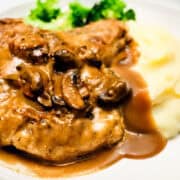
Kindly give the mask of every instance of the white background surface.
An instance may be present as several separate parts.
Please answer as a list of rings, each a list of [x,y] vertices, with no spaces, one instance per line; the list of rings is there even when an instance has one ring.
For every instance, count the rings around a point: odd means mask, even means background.
[[[164,151],[158,155],[152,158],[144,160],[130,160],[124,159],[110,167],[104,170],[87,176],[74,178],[73,180],[86,180],[95,179],[122,180],[180,180],[180,137],[170,141]],[[139,21],[144,21],[150,22],[155,24],[160,23],[171,31],[176,35],[180,37],[180,0],[157,0],[159,1],[151,0],[129,0],[130,4],[135,7],[138,13],[138,17]],[[0,167],[0,180],[9,180],[14,179],[21,180],[32,179],[26,177],[22,175],[18,175],[11,171],[3,167]],[[23,4],[28,2],[32,0],[0,0],[0,14],[11,7],[19,5],[18,3]],[[6,13],[6,16],[22,15],[30,5],[26,5],[21,8],[17,8]],[[84,0],[84,2],[90,2],[88,1]]]
[[[36,0],[0,0],[0,12],[1,12],[9,8],[10,7],[12,7],[20,3],[23,3],[35,1]],[[167,5],[165,6],[170,6],[174,8],[177,8],[178,5],[180,8],[180,0],[141,0],[144,1],[148,1],[153,3],[162,4]],[[85,2],[91,1],[92,0],[81,0]],[[69,0],[65,0],[66,2]],[[60,0],[62,1],[64,0]],[[132,1],[134,0],[130,0]]]

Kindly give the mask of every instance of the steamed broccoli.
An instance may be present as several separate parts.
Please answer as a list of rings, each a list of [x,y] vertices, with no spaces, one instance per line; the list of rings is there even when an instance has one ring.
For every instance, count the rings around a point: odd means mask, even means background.
[[[36,4],[36,8],[31,11],[29,17],[30,18],[33,20],[39,19],[40,20],[46,22],[50,22],[54,19],[55,19],[61,14],[61,10],[59,8],[55,8],[56,4],[57,6],[58,0],[48,0],[44,1],[40,0],[37,0]]]
[[[65,12],[64,12],[59,8],[57,8],[58,0],[37,0],[36,8],[32,10],[31,11],[29,15],[25,20],[27,23],[44,29],[57,30],[59,29],[63,30],[67,30],[71,29],[75,27],[79,27],[87,24],[93,21],[97,21],[101,19],[105,19],[112,18],[126,21],[129,20],[135,20],[135,12],[131,9],[127,10],[125,2],[122,0],[102,0],[98,3],[95,4],[92,8],[84,6],[81,4],[76,0],[75,1],[70,3],[69,6],[69,10]]]
[[[90,8],[86,7],[82,5],[76,1],[74,2],[73,2],[69,4],[70,12],[71,19],[73,27],[77,27],[82,26],[86,24],[87,24],[87,19],[88,15],[90,12]]]
[[[87,20],[87,22],[96,21],[102,19],[112,18],[122,20],[135,20],[135,14],[133,10],[132,9],[128,10],[126,10],[126,5],[124,1],[122,0],[101,0],[99,3],[95,4],[88,15]]]

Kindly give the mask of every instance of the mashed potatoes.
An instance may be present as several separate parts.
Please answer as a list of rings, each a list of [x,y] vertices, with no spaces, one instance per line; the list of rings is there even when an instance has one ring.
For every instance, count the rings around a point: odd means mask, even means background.
[[[131,33],[139,45],[139,50],[141,54],[138,64],[135,68],[141,73],[147,82],[152,100],[153,106],[153,114],[158,127],[163,134],[168,138],[170,138],[176,135],[180,132],[180,48],[179,50],[180,44],[171,34],[167,32],[163,29],[154,27],[146,27],[133,23],[129,24]]]

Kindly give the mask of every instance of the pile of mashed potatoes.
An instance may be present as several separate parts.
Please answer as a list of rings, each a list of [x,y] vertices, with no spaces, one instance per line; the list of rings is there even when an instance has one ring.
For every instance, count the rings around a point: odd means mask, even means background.
[[[168,32],[161,28],[140,25],[136,23],[130,23],[129,25],[131,34],[135,39],[139,46],[140,56],[138,63],[135,68],[136,70],[140,72],[146,81],[148,85],[153,107],[153,112],[154,118],[158,127],[165,137],[170,138],[176,136],[180,131],[180,47],[180,42]]]

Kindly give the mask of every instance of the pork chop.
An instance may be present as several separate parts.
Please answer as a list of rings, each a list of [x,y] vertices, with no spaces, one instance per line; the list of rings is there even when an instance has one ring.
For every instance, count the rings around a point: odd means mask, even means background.
[[[53,162],[60,163],[69,162],[89,153],[105,147],[109,147],[122,140],[124,136],[124,130],[123,115],[121,111],[122,99],[125,99],[130,89],[125,81],[108,67],[112,60],[119,60],[120,54],[127,48],[131,51],[131,44],[133,41],[128,35],[124,24],[115,20],[106,20],[95,23],[67,32],[50,32],[26,25],[20,19],[4,19],[0,21],[0,83],[0,147],[13,146],[18,149],[41,159]]]

